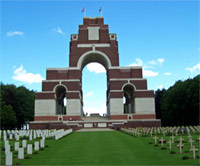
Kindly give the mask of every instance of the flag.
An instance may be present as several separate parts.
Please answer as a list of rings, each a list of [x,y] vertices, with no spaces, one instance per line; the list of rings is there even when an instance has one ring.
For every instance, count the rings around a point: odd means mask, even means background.
[[[102,10],[102,7],[100,7],[99,12],[100,14]]]
[[[85,11],[85,7],[82,7],[84,8],[80,11],[83,12]]]

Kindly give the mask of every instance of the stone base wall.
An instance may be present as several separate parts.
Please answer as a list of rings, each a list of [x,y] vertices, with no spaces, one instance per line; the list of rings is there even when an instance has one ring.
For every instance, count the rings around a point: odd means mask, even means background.
[[[29,128],[34,130],[35,129],[67,129],[71,128],[74,130],[72,131],[78,130],[82,128],[109,128],[118,129],[122,127],[136,128],[137,127],[161,127],[161,121],[157,119],[153,119],[151,120],[136,120],[120,121],[117,122],[116,120],[112,121],[102,122],[85,122],[77,121],[77,124],[69,125],[71,124],[65,124],[62,122],[34,122],[30,123]],[[105,125],[98,125],[100,124],[107,124]],[[87,125],[90,124],[92,125]]]

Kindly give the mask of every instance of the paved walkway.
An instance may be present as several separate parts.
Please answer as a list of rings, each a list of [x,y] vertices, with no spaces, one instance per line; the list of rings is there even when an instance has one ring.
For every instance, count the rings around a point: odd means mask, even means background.
[[[85,128],[75,131],[78,132],[85,132],[92,131],[90,132],[95,131],[115,131],[113,129],[107,128]]]

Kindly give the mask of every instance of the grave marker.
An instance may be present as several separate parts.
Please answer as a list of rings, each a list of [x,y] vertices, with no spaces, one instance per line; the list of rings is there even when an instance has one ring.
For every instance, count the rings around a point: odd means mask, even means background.
[[[172,147],[172,141],[170,139],[167,143],[169,144],[169,148],[171,151]]]
[[[39,142],[34,142],[34,150],[39,150]]]
[[[195,153],[198,149],[194,147],[196,146],[194,146],[189,150],[193,152],[193,159],[196,159],[196,154]]]
[[[19,142],[15,142],[14,146],[14,150],[17,151],[19,148]]]
[[[174,142],[175,136],[174,138],[173,134],[171,137],[172,141],[173,144]]]
[[[177,146],[179,147],[180,151],[181,155],[182,153],[182,149],[184,145],[180,142]]]
[[[161,143],[162,148],[163,146],[163,144],[165,140],[162,138],[159,140]]]
[[[25,148],[26,148],[27,144],[27,140],[22,140],[22,147]]]
[[[27,154],[32,154],[32,144],[28,144],[27,147]]]
[[[5,162],[6,166],[11,166],[13,163],[13,156],[12,152],[8,152],[7,154],[6,152],[6,161]]]
[[[19,148],[18,151],[18,159],[24,159],[24,148]]]
[[[153,139],[155,140],[155,144],[157,144],[157,139],[159,138],[155,136]]]

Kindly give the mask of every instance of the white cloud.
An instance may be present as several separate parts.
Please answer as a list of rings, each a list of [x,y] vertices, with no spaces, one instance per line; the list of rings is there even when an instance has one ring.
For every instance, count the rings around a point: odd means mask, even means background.
[[[65,35],[65,34],[61,29],[59,26],[58,27],[53,29],[54,31],[60,34]]]
[[[99,113],[101,115],[105,114],[106,112],[107,114],[106,105],[107,104],[103,104],[100,108],[93,107],[89,107],[88,105],[88,107],[84,107],[84,111],[86,115],[87,112],[89,116],[91,113]]]
[[[157,62],[153,60],[151,61],[149,61],[148,64],[155,65],[157,64]]]
[[[195,73],[200,72],[200,63],[192,67],[188,67],[184,69],[187,70],[191,72],[191,73]]]
[[[101,64],[97,63],[90,63],[87,65],[87,69],[91,72],[95,72],[96,74],[100,73],[104,73],[107,71],[105,69]]]
[[[90,93],[87,93],[82,97],[86,98],[93,95],[95,93],[92,92],[88,92]]]
[[[143,68],[143,76],[152,77],[159,75],[158,74],[158,72],[154,72],[150,70],[144,70]]]
[[[160,64],[164,63],[164,58],[161,58],[157,59],[157,62]]]
[[[158,88],[159,89],[161,90],[165,87],[163,85],[159,85]]]
[[[171,72],[168,72],[164,73],[164,75],[168,75],[168,76],[173,74],[169,73]]]
[[[138,58],[135,60],[137,61],[129,65],[130,66],[142,66],[143,65],[143,61],[139,58]]]
[[[14,76],[12,78],[15,80],[20,81],[26,83],[31,83],[29,84],[35,83],[39,83],[43,80],[45,79],[39,74],[27,73],[28,72],[24,69],[23,65],[19,65],[21,66],[14,71]]]
[[[24,34],[24,32],[16,31],[9,31],[8,33],[7,31],[7,36],[10,37],[15,36],[13,35],[23,36]]]

